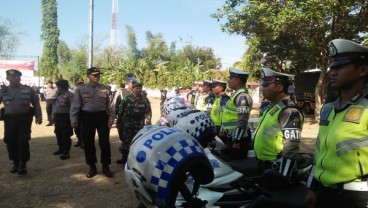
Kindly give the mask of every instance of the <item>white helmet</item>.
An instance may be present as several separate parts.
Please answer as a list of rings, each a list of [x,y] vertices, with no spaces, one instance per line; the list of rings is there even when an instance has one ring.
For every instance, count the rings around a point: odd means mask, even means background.
[[[140,201],[147,207],[174,207],[177,195],[179,191],[179,187],[186,182],[188,172],[198,184],[209,184],[214,178],[213,170],[203,150],[197,140],[188,134],[179,129],[161,126],[153,126],[137,135],[131,145],[127,163],[125,167],[125,178],[129,187]]]
[[[168,99],[166,99],[168,100],[164,103],[162,111],[163,112],[163,116],[165,117],[174,109],[182,107],[186,107],[186,105],[184,99],[180,97],[172,97]]]
[[[192,111],[192,109],[187,107],[179,107],[181,108],[176,108],[172,110],[168,113],[166,117],[167,125],[172,127],[173,126],[177,123],[178,119],[179,119],[183,116],[184,116],[191,111]]]
[[[190,112],[189,112],[180,118],[174,126],[175,127],[180,129],[189,134],[199,141],[202,147],[206,147],[208,142],[212,141],[215,137],[216,136],[215,127],[213,122],[209,115],[204,112],[198,111],[199,110],[194,110]]]

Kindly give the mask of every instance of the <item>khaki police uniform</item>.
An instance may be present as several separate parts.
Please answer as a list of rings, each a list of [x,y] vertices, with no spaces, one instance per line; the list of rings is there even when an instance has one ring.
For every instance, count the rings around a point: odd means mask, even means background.
[[[44,95],[46,102],[46,109],[48,121],[49,122],[47,125],[47,126],[51,126],[53,124],[52,115],[52,109],[53,105],[55,102],[58,96],[58,92],[57,89],[52,86],[54,82],[50,81],[47,83],[52,85],[51,86],[51,87],[48,86],[44,91]]]
[[[274,169],[284,176],[289,177],[296,176],[298,165],[305,162],[303,157],[299,154],[302,128],[304,121],[304,115],[297,107],[295,103],[287,93],[288,92],[284,92],[285,95],[281,94],[284,97],[277,103],[269,103],[269,105],[263,108],[260,113],[259,124],[254,136],[254,148],[259,165],[258,170],[261,175],[266,169]],[[292,75],[277,72],[267,68],[263,68],[261,72],[262,78],[262,82],[261,83],[264,87],[275,82],[284,83],[284,88],[288,88]]]
[[[60,80],[56,82],[56,86],[60,89],[60,93],[57,99],[54,104],[52,113],[53,119],[55,126],[55,130],[54,130],[57,140],[58,150],[53,154],[57,155],[61,154],[60,159],[66,159],[70,158],[71,138],[73,134],[73,129],[70,123],[70,109],[74,94],[68,90],[68,84],[69,84],[67,80]]]
[[[97,173],[95,164],[97,163],[95,140],[95,134],[97,129],[99,142],[98,142],[101,152],[100,156],[101,162],[106,171],[111,163],[111,151],[109,139],[110,129],[108,124],[115,119],[115,109],[114,102],[110,102],[111,97],[110,87],[108,86],[97,83],[96,86],[92,86],[90,81],[90,83],[80,85],[77,89],[72,102],[70,112],[70,119],[72,123],[77,123],[80,117],[82,124],[81,130],[84,147],[86,163],[90,166],[90,170],[87,174],[88,178],[92,177]],[[92,67],[87,70],[87,74],[90,75],[101,74],[100,69]],[[108,175],[112,176],[112,173],[104,175]]]
[[[342,98],[339,96],[335,101],[325,104],[322,109],[319,124],[319,130],[317,138],[317,144],[315,152],[315,164],[313,168],[307,184],[309,188],[317,193],[316,207],[366,207],[368,203],[368,143],[368,87],[365,87],[346,103],[341,102]],[[345,65],[353,63],[357,65],[368,65],[368,48],[351,41],[342,39],[335,39],[328,44],[332,60],[330,66],[330,74],[335,70],[346,70],[340,68]]]
[[[4,120],[4,142],[6,143],[9,157],[9,159],[13,161],[14,165],[11,171],[12,173],[27,174],[26,165],[30,158],[29,140],[31,139],[31,129],[33,117],[34,115],[36,119],[36,123],[40,124],[42,121],[42,114],[39,99],[34,89],[28,86],[20,84],[17,86],[12,86],[12,82],[9,77],[11,76],[15,76],[20,78],[22,74],[17,70],[11,69],[6,71],[7,78],[10,82],[10,86],[2,87],[0,94],[0,103],[4,104],[5,111]]]

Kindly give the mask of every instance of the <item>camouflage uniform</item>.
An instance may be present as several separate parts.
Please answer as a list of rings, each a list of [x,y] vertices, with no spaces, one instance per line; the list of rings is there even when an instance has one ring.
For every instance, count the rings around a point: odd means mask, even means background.
[[[122,160],[125,162],[129,152],[130,144],[133,138],[138,131],[145,125],[145,121],[150,122],[152,115],[151,106],[149,100],[142,94],[135,96],[132,93],[123,99],[119,106],[118,120],[121,124],[119,127],[122,134],[122,144],[119,149],[122,154]]]

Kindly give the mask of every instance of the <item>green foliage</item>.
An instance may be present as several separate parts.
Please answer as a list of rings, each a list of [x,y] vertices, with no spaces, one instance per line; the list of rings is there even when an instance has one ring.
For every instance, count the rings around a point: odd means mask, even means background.
[[[41,33],[40,37],[44,42],[43,51],[39,65],[41,75],[45,77],[46,80],[50,79],[52,80],[56,80],[61,78],[58,70],[58,51],[57,53],[59,42],[59,36],[60,32],[57,26],[57,4],[56,0],[42,0],[42,18]]]

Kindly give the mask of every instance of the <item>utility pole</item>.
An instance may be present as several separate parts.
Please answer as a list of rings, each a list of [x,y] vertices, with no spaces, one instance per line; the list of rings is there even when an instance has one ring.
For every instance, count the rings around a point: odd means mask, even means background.
[[[89,51],[88,68],[89,68],[93,66],[93,22],[94,4],[94,0],[90,0],[90,4],[89,23]]]

